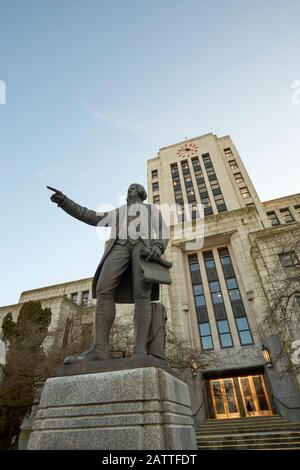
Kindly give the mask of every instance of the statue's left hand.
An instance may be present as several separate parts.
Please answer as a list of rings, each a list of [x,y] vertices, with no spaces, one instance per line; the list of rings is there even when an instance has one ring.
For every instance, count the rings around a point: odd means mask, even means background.
[[[146,259],[146,261],[149,261],[154,260],[154,261],[159,259],[162,253],[161,254],[161,249],[157,246],[155,245],[151,247],[150,252]]]

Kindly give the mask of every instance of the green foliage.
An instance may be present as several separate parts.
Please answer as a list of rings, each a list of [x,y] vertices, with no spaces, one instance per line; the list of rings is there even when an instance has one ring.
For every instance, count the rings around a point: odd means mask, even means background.
[[[42,348],[42,344],[47,335],[49,326],[51,319],[51,310],[48,308],[43,309],[40,302],[29,301],[23,305],[20,311],[16,322],[13,321],[11,312],[7,314],[3,322],[3,336],[6,346],[6,363],[2,368],[2,372],[3,376],[0,385],[0,449],[4,449],[11,448],[12,441],[18,436],[19,430],[23,420],[26,414],[31,408],[34,396],[34,385],[38,368],[44,359],[44,354]]]
[[[12,313],[8,313],[5,317],[3,321],[2,327],[3,337],[4,342],[10,341],[12,337],[13,337],[16,325],[12,318]]]

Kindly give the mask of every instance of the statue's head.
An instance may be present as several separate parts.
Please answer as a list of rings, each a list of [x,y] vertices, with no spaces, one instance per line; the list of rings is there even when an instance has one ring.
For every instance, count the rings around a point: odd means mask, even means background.
[[[147,194],[145,189],[142,185],[134,183],[129,186],[127,196],[127,202],[134,202],[143,201],[147,199]]]

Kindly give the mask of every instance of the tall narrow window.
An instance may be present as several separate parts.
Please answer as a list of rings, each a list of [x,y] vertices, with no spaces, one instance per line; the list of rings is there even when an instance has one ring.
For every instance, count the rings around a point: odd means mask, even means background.
[[[152,179],[154,179],[158,178],[158,170],[152,170]]]
[[[215,315],[218,330],[221,346],[223,348],[228,348],[233,347],[233,343],[226,311],[219,281],[216,267],[215,262],[212,251],[203,253],[207,276]]]
[[[155,192],[159,190],[159,184],[158,182],[154,182],[153,184],[152,182],[152,191]]]
[[[215,195],[215,201],[218,211],[218,212],[222,212],[227,210],[225,202],[223,198],[222,194],[217,194],[219,195]]]
[[[228,211],[227,210],[227,209],[217,178],[213,165],[210,158],[209,154],[205,154],[201,157],[203,157],[204,164],[206,169],[206,171],[210,184],[218,212]]]
[[[198,190],[203,208],[205,217],[206,216],[214,213],[213,212],[213,211],[207,189],[200,163],[198,157],[193,157],[192,161],[194,172],[196,179]],[[210,159],[209,155],[207,155],[209,159]]]
[[[179,176],[178,166],[177,163],[173,163],[172,165],[171,163],[171,169],[172,177],[176,177]]]
[[[178,223],[182,222],[185,220],[184,207],[184,202],[182,190],[178,168],[178,167],[177,163],[174,163],[170,165],[174,191],[174,196],[177,207],[177,219]]]
[[[199,217],[199,213],[197,209],[196,202],[196,197],[192,179],[190,171],[190,168],[187,160],[181,162],[182,169],[185,187],[186,189],[187,198],[189,203],[189,210],[190,216],[187,220],[193,220]]]
[[[244,346],[253,344],[253,340],[249,326],[243,302],[240,293],[229,252],[227,248],[222,248],[218,250],[221,262],[229,296],[235,320],[240,340],[241,345]]]
[[[207,154],[203,154],[202,156],[204,164],[204,165],[206,169],[211,167],[213,166],[211,160],[210,156],[207,152]]]
[[[194,189],[189,189],[188,188],[187,193],[188,202],[195,202],[196,200]]]
[[[214,348],[207,310],[206,303],[200,271],[197,255],[188,256],[189,262],[193,291],[196,310],[197,312],[197,316],[202,349],[205,350],[211,350]]]

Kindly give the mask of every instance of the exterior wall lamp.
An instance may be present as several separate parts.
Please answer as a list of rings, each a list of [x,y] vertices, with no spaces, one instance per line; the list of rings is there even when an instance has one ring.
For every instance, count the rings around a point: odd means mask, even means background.
[[[269,349],[267,348],[263,345],[262,348],[262,352],[265,363],[268,368],[271,368],[272,366],[272,361]]]

